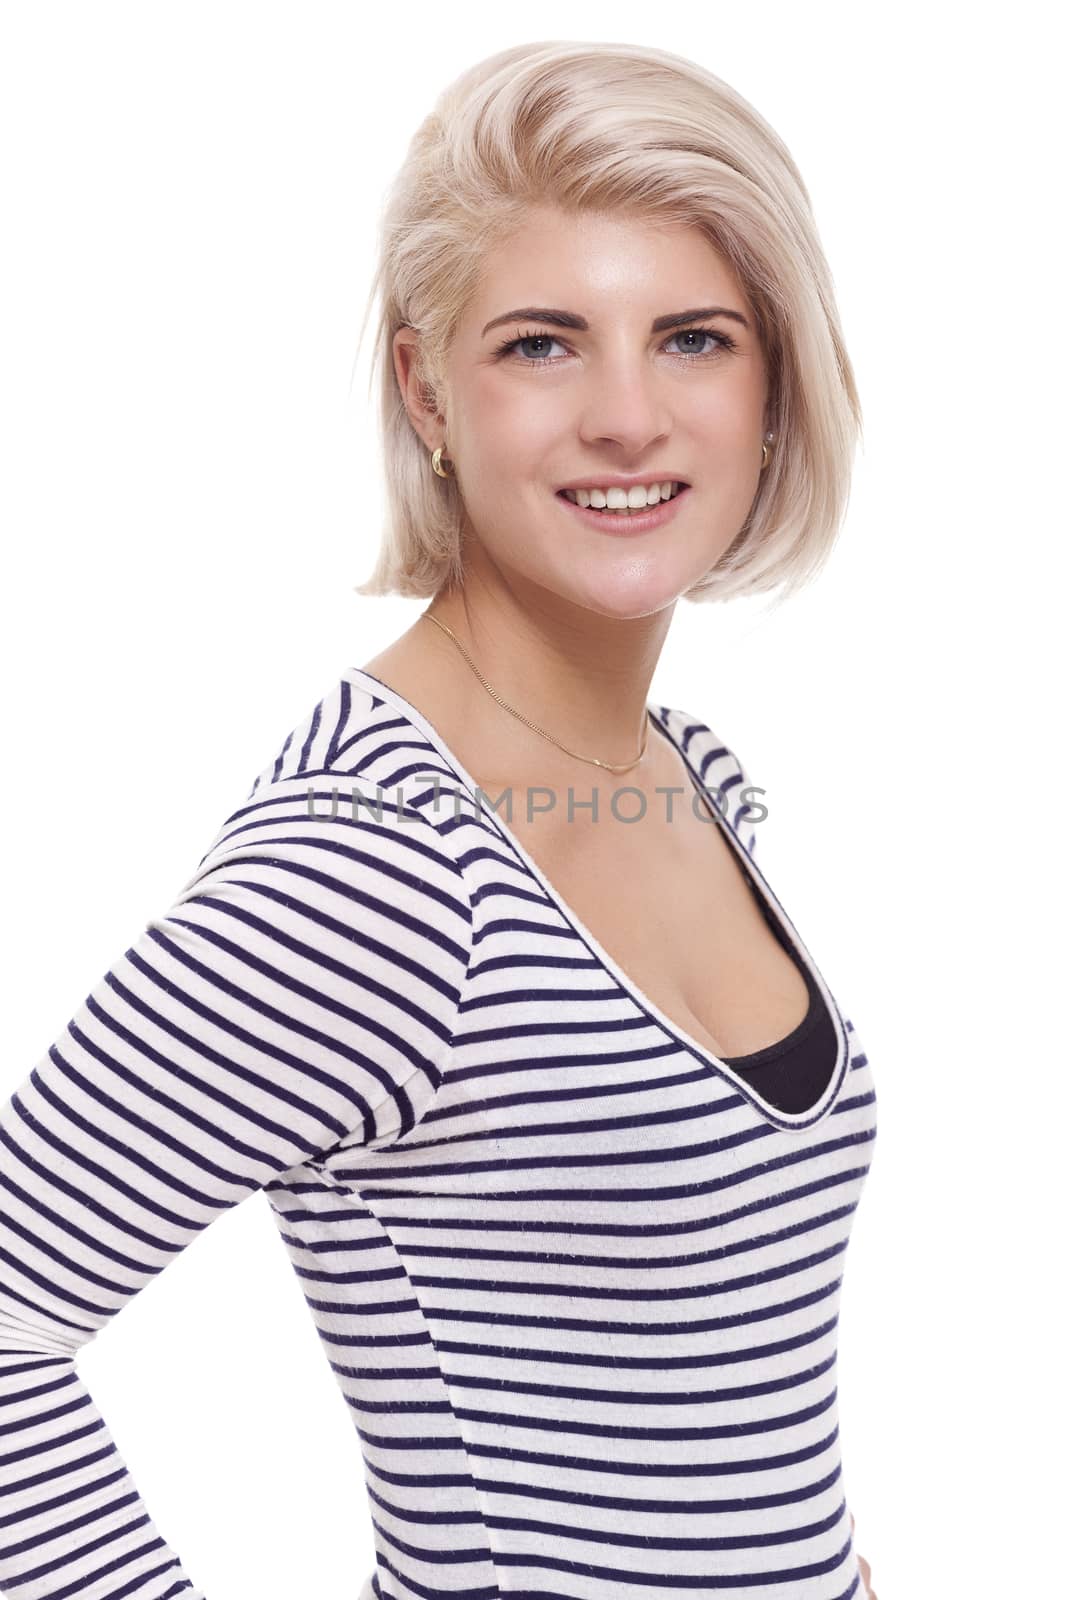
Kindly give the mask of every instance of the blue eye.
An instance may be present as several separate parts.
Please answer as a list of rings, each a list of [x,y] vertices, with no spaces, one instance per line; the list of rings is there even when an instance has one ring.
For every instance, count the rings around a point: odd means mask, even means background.
[[[699,324],[673,332],[666,343],[696,336],[715,341],[715,348],[711,350],[681,351],[680,358],[683,362],[711,359],[736,348],[736,343],[729,335],[717,329]],[[509,357],[524,345],[550,345],[562,342],[548,330],[535,330],[506,341],[496,347],[494,354],[498,359]],[[550,360],[538,355],[530,356],[523,354],[519,356],[520,363],[532,366],[547,366],[556,364],[557,357]]]
[[[544,344],[552,344],[558,342],[552,335],[545,333],[536,333],[522,336],[499,347],[498,353],[504,353],[509,352],[521,345]],[[531,359],[524,355],[523,360]],[[534,356],[533,362],[539,364]]]
[[[706,340],[713,338],[720,341],[719,349],[723,347],[727,342],[726,336],[717,331],[706,328],[696,327],[682,330],[672,335],[673,339],[683,339],[694,335]],[[682,352],[690,356],[706,354],[706,347],[696,351]]]

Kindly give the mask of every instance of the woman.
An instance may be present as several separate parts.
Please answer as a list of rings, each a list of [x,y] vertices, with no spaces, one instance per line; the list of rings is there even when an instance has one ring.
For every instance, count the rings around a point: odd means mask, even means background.
[[[265,1189],[361,1437],[378,1557],[364,1600],[508,1594],[559,1600],[693,1593],[840,1600],[871,1593],[844,1492],[836,1416],[836,1326],[844,1249],[875,1139],[875,1088],[858,1038],[755,860],[760,795],[735,755],[698,716],[646,701],[676,602],[798,587],[824,560],[843,511],[860,410],[805,189],[787,150],[757,113],[717,78],[685,60],[643,47],[548,43],[504,50],[458,80],[418,132],[383,219],[379,342],[391,527],[367,592],[421,595],[431,603],[388,650],[342,677],[287,736],[176,898],[104,977],[2,1113],[0,1339],[7,1430],[2,1585],[25,1600],[72,1593],[199,1596],[147,1513],[74,1365],[77,1350],[222,1209]]]

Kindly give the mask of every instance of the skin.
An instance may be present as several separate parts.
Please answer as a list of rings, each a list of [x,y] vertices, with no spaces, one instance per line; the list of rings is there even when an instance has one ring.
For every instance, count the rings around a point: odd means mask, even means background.
[[[487,258],[479,285],[459,324],[436,407],[416,379],[417,332],[404,327],[394,336],[393,362],[408,415],[429,454],[441,444],[455,465],[465,513],[463,584],[435,595],[426,609],[451,627],[501,698],[573,750],[615,763],[631,762],[640,748],[650,685],[679,597],[714,565],[740,531],[760,484],[763,437],[776,424],[769,410],[767,367],[752,306],[728,261],[693,227],[657,227],[606,214],[569,215],[548,207],[532,209],[522,229]],[[495,703],[446,634],[420,619],[366,667],[419,708],[488,792],[532,784],[565,788],[592,778],[608,797],[613,787],[684,783],[684,774],[667,741],[650,738],[642,765],[617,778],[565,755]],[[692,485],[670,524],[632,539],[615,538],[585,527],[554,495],[564,482],[596,483],[604,472],[657,473]],[[536,317],[482,331],[487,321],[520,307],[556,307],[585,317],[587,331],[555,327]],[[741,313],[749,327],[727,318],[696,319],[675,331],[651,333],[653,318],[712,305]],[[498,344],[541,334],[501,357]],[[871,1600],[870,1565],[860,1556],[861,1575]],[[734,349],[719,347],[716,332],[730,335]],[[686,335],[698,322],[712,333]]]
[[[427,608],[455,631],[500,696],[571,749],[614,763],[631,762],[639,750],[649,688],[679,596],[704,574],[735,538],[760,484],[763,433],[768,430],[766,367],[751,306],[729,264],[695,229],[650,227],[607,215],[568,216],[553,208],[536,208],[520,231],[490,256],[449,353],[441,411],[433,409],[413,373],[418,334],[404,327],[394,336],[394,366],[411,422],[430,453],[442,443],[455,466],[465,507],[464,583],[435,596]],[[511,783],[574,781],[575,765],[492,703],[449,637],[421,620],[367,668],[422,690],[419,709],[463,731],[469,771],[505,774]],[[660,472],[692,485],[669,526],[626,540],[588,530],[554,495],[561,484],[607,472]],[[711,319],[707,335],[648,331],[656,316],[711,305],[738,310],[748,319],[748,329],[727,318]],[[508,310],[530,306],[562,308],[585,316],[590,330],[581,332],[526,319],[481,333],[485,323]],[[547,335],[498,358],[498,344],[541,328]],[[649,756],[662,768],[665,758],[649,737]],[[720,347],[716,332],[737,341],[733,352]]]
[[[867,1595],[867,1600],[878,1600],[877,1595],[871,1586],[871,1569],[869,1563],[857,1553],[857,1558]],[[850,1513],[852,1531],[855,1531],[855,1517]]]

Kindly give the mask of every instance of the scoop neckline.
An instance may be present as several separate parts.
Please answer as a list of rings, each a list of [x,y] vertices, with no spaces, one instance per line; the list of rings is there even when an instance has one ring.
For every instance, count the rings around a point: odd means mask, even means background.
[[[495,811],[486,812],[505,843],[512,849],[562,917],[582,939],[598,964],[613,978],[622,991],[676,1043],[684,1047],[710,1073],[727,1081],[764,1119],[782,1131],[803,1132],[821,1123],[832,1113],[847,1077],[849,1062],[849,1037],[834,997],[794,925],[754,858],[748,855],[730,818],[719,810],[684,749],[669,727],[670,708],[646,705],[651,721],[679,754],[693,784],[737,856],[740,868],[754,876],[755,886],[790,938],[794,952],[822,997],[833,1022],[837,1043],[834,1069],[820,1099],[809,1109],[791,1114],[771,1104],[729,1065],[672,1020],[632,979],[589,930],[517,837]],[[396,690],[361,667],[349,667],[348,675],[399,711],[431,744],[473,799],[479,788],[430,719]],[[705,723],[696,726],[710,732]]]
[[[817,991],[809,973],[802,962],[797,965],[808,991],[808,1005],[803,1017],[788,1034],[768,1045],[746,1053],[731,1055],[721,1058],[725,1065],[736,1069],[740,1066],[747,1070],[757,1070],[796,1048],[804,1038],[818,1026],[821,1014],[816,1003]]]

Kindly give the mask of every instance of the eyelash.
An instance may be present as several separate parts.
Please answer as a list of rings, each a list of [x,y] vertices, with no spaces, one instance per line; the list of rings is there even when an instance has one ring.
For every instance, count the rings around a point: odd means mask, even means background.
[[[719,348],[710,352],[682,353],[678,359],[689,362],[713,359],[719,355],[733,351],[737,348],[735,340],[721,330],[705,325],[696,324],[675,330],[670,336],[671,340],[689,333],[697,332],[709,334],[719,342]],[[506,357],[520,345],[528,340],[543,339],[562,343],[558,336],[546,329],[535,329],[502,343],[496,347],[494,354],[498,359]],[[550,360],[520,357],[522,363],[531,366],[549,366],[555,364],[556,357]]]

